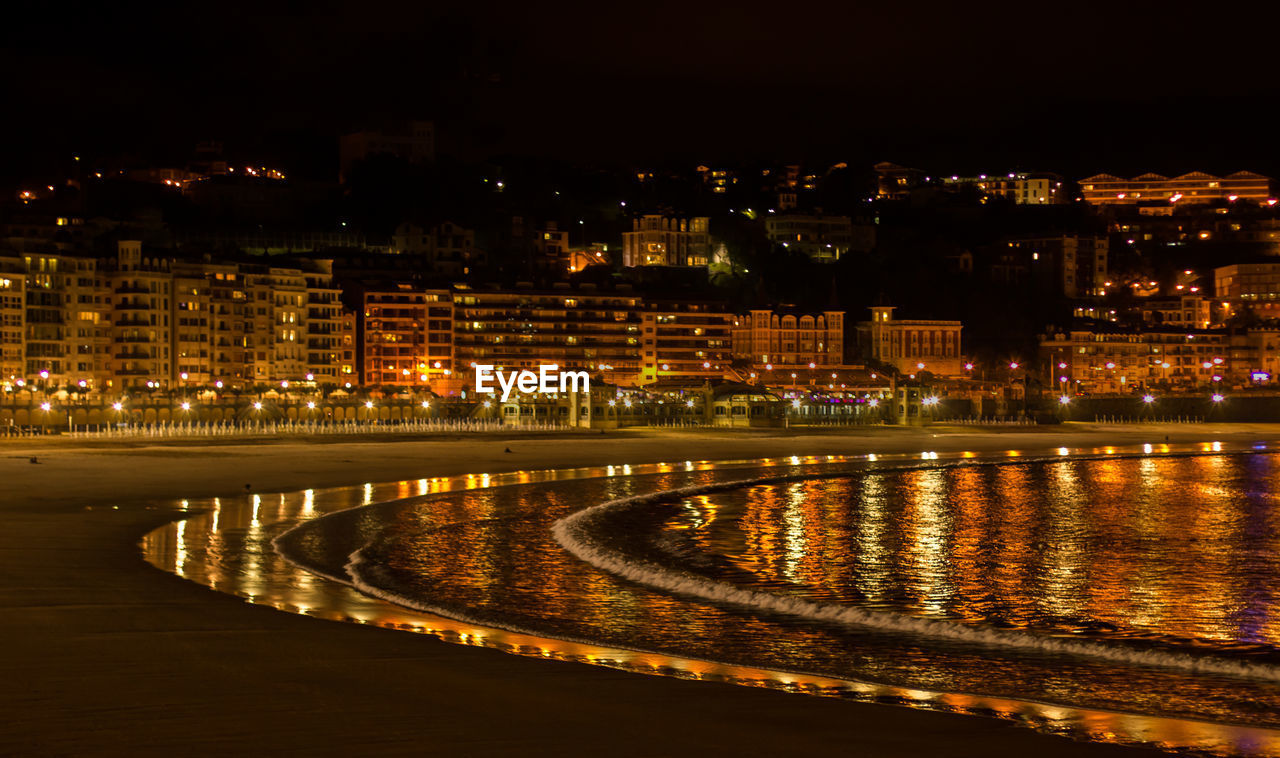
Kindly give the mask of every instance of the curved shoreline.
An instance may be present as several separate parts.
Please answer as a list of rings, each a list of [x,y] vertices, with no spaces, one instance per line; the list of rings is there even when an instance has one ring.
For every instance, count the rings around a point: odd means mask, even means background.
[[[1172,668],[1187,671],[1280,681],[1280,666],[1236,661],[1213,655],[1195,655],[1170,651],[1137,649],[1103,642],[1079,642],[1055,636],[964,625],[955,622],[916,617],[896,612],[868,610],[851,605],[825,603],[743,588],[697,576],[686,575],[646,561],[636,561],[606,547],[592,532],[600,518],[621,510],[757,485],[848,476],[818,474],[774,477],[762,477],[637,495],[587,507],[558,520],[551,529],[557,542],[572,555],[596,568],[647,586],[711,602],[725,602],[751,609],[867,628],[915,634],[995,647],[1044,651],[1137,665]],[[1099,460],[1097,456],[1086,455],[1055,458],[1026,458],[998,461],[994,465],[1022,465],[1058,460]],[[941,462],[931,468],[964,465],[992,465],[991,461]],[[1166,453],[1160,457],[1187,457],[1228,453]],[[1143,457],[1118,454],[1107,459]],[[1257,454],[1257,451],[1238,451],[1230,454]],[[887,471],[905,470],[895,467]]]
[[[0,463],[0,575],[6,579],[0,630],[0,662],[8,674],[0,695],[9,717],[0,732],[6,744],[23,752],[154,755],[191,750],[193,733],[219,751],[347,753],[354,749],[405,752],[431,745],[483,755],[527,755],[532,752],[607,751],[617,755],[823,750],[842,743],[870,755],[908,755],[943,749],[954,755],[1123,755],[1129,748],[1067,741],[991,720],[817,698],[787,698],[766,690],[612,673],[608,669],[551,663],[395,634],[365,625],[323,623],[254,606],[155,570],[137,558],[137,535],[192,512],[180,498],[243,497],[242,483],[254,481],[254,491],[282,492],[487,470],[503,471],[708,456],[741,458],[883,450],[900,451],[1104,445],[1098,433],[964,434],[952,438],[897,432],[834,436],[617,435],[580,442],[519,441],[514,456],[504,456],[500,441],[418,442],[204,447],[171,445],[117,450],[40,447],[41,466],[29,466],[26,449],[6,447]],[[1280,426],[1238,431],[1172,429],[1176,442],[1280,440]],[[1127,444],[1159,440],[1164,429],[1125,429],[1104,443]]]

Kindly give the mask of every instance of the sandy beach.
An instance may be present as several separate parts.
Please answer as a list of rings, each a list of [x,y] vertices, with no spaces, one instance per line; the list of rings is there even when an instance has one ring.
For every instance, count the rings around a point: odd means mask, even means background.
[[[1069,742],[999,721],[629,674],[597,667],[529,659],[388,630],[312,619],[251,605],[152,568],[140,557],[137,541],[144,532],[178,516],[175,499],[294,490],[456,474],[659,461],[744,459],[787,455],[1021,449],[1202,441],[1273,443],[1280,439],[1280,425],[1217,426],[1073,427],[1052,430],[880,429],[851,433],[619,432],[602,435],[483,436],[391,441],[263,440],[252,444],[102,443],[52,439],[0,441],[0,600],[3,610],[0,752],[16,754],[188,754],[197,738],[203,754],[235,753],[534,755],[779,755],[838,750],[868,756],[1107,755],[1139,750]]]

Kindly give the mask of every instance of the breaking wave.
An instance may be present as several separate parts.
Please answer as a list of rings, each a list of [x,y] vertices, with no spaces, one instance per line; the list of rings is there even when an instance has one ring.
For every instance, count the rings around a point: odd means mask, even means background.
[[[950,621],[922,618],[895,612],[871,610],[848,605],[820,602],[745,588],[672,569],[609,547],[607,530],[603,528],[604,517],[685,498],[764,484],[775,484],[815,478],[811,475],[754,478],[687,487],[617,499],[580,510],[555,522],[551,529],[557,542],[572,555],[593,566],[642,585],[715,603],[729,604],[816,621],[951,640],[969,644],[1084,657],[1133,665],[1169,668],[1195,673],[1280,681],[1280,666],[1264,663],[1237,661],[1210,654],[1194,654],[1164,649],[1141,649],[1118,644],[1070,640],[1036,633],[971,626]]]

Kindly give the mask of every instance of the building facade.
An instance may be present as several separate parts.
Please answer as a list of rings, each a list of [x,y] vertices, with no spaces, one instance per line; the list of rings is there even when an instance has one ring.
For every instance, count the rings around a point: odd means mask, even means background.
[[[830,310],[817,313],[796,312],[785,310],[755,309],[736,317],[733,332],[733,354],[736,360],[763,376],[769,372],[808,371],[811,363],[814,369],[840,367],[845,365],[844,311]]]
[[[628,267],[645,266],[707,266],[711,261],[712,249],[708,217],[674,218],[657,215],[644,215],[633,220],[633,229],[623,233],[623,265]]]
[[[872,307],[871,321],[859,323],[859,341],[864,357],[891,366],[904,376],[926,371],[936,376],[949,377],[961,376],[965,373],[961,349],[961,322],[948,320],[900,320],[893,317],[894,306]]]
[[[734,316],[719,302],[647,301],[643,303],[642,322],[642,367],[639,383],[667,382],[677,384],[698,384],[722,378],[733,362],[732,339]]]
[[[1080,185],[1085,201],[1094,206],[1131,206],[1146,203],[1165,203],[1189,205],[1213,202],[1246,202],[1262,204],[1273,198],[1270,178],[1247,170],[1220,177],[1201,172],[1192,172],[1176,177],[1171,177],[1150,173],[1127,179],[1108,174],[1099,174],[1081,180]]]

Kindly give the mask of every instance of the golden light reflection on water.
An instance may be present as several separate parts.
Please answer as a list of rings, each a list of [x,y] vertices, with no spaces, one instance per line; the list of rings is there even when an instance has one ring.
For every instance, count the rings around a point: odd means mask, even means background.
[[[448,642],[497,648],[515,654],[589,663],[645,673],[773,688],[793,692],[995,715],[1047,730],[1105,741],[1143,742],[1232,754],[1246,744],[1259,754],[1280,755],[1280,742],[1271,730],[1044,705],[1005,698],[942,692],[712,662],[684,656],[635,651],[502,630],[409,610],[375,599],[293,566],[271,550],[270,539],[303,520],[359,505],[399,498],[478,490],[467,509],[448,505],[431,520],[430,529],[452,518],[477,542],[467,553],[475,562],[454,566],[484,599],[513,565],[499,558],[513,546],[497,541],[502,532],[484,526],[484,513],[494,514],[496,498],[513,494],[493,489],[510,485],[594,478],[729,472],[750,462],[686,463],[436,478],[280,495],[268,514],[259,495],[236,500],[191,501],[187,506],[205,512],[150,533],[143,541],[144,554],[155,566],[218,589],[291,612],[427,634]],[[976,493],[992,482],[1010,495],[1014,510],[1029,507],[1037,495],[1019,468],[928,470],[907,474],[910,484],[886,488],[883,476],[854,479],[861,499],[850,520],[847,501],[809,497],[818,482],[751,487],[753,512],[743,515],[735,556],[754,571],[775,571],[783,581],[827,585],[833,598],[853,592],[871,602],[892,603],[894,588],[902,585],[894,564],[910,566],[910,600],[925,613],[946,613],[955,599],[979,591],[991,578],[1004,596],[1014,595],[1031,580],[1032,566],[1044,572],[1054,615],[1076,614],[1082,600],[1081,547],[1061,538],[1107,525],[1106,507],[1097,515],[1086,502],[1068,502],[1040,541],[1030,524],[980,508]],[[620,597],[610,576],[559,576],[552,572],[530,578],[565,596]],[[672,622],[683,612],[680,600],[628,597],[631,608],[608,607],[608,615],[651,615]],[[915,456],[868,456],[862,459],[825,456],[750,463],[765,468],[865,461],[903,461]],[[697,532],[720,524],[720,498],[700,496],[689,501]],[[1078,479],[1077,461],[1065,460],[1051,474],[1062,488]],[[1002,538],[999,561],[982,555],[983,534],[992,529]],[[1142,479],[1160,481],[1159,461],[1143,460]],[[829,527],[838,518],[852,525],[850,544]],[[1118,473],[1102,470],[1093,477],[1105,493]],[[1092,613],[1112,607],[1124,598],[1093,598]],[[552,503],[541,499],[528,507],[574,508],[591,503]],[[892,520],[904,507],[912,515],[904,528]],[[1041,554],[1025,547],[1042,541],[1055,545]],[[521,559],[539,560],[535,549]],[[1222,528],[1201,522],[1202,531]],[[852,575],[852,585],[836,587]]]

